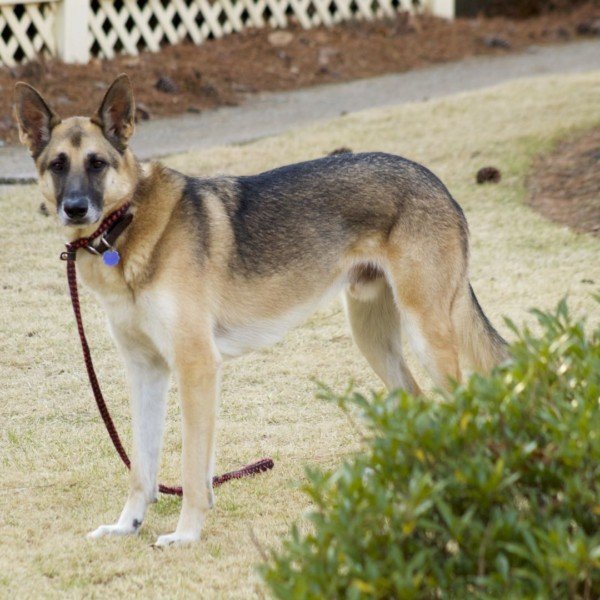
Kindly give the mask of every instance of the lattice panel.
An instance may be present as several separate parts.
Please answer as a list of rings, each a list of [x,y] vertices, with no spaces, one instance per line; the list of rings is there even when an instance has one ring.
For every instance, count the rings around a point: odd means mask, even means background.
[[[28,59],[32,59],[41,54],[54,55],[56,46],[54,35],[54,22],[56,15],[57,5],[55,1],[47,2],[32,2],[25,4],[10,5],[0,4],[0,64],[11,67]]]
[[[142,50],[158,51],[163,46],[187,40],[198,44],[209,38],[215,38],[250,27],[285,27],[294,21],[305,28],[335,24],[345,20],[390,17],[400,10],[412,10],[422,3],[418,0],[77,0],[89,6],[89,42],[85,42],[78,59],[85,61],[87,55],[111,58],[120,53],[135,55]],[[55,27],[60,8],[66,0],[25,1],[12,3],[8,0],[0,0],[0,64],[11,66],[42,54],[56,55],[58,45],[55,37],[58,29],[65,30],[63,20],[60,28]],[[61,19],[69,19],[70,9],[60,11]]]
[[[142,50],[158,51],[162,45],[173,44],[186,40],[198,44],[209,38],[218,38],[235,31],[240,31],[248,27],[285,27],[292,21],[296,21],[304,28],[338,23],[345,20],[360,18],[368,19],[391,16],[400,10],[412,10],[415,3],[411,0],[91,0],[90,30],[92,35],[90,51],[92,55],[112,58],[116,53],[136,54]]]

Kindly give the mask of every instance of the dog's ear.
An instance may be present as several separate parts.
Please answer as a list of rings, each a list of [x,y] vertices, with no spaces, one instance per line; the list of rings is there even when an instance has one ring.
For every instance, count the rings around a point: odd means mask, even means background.
[[[135,105],[131,83],[126,74],[121,74],[111,85],[107,91],[97,113],[92,117],[92,121],[101,127],[106,138],[121,152],[125,150],[127,143],[134,131]]]
[[[14,111],[18,126],[20,141],[29,148],[31,155],[35,158],[42,152],[50,139],[52,130],[60,122],[60,118],[52,111],[38,92],[31,86],[23,82],[18,82],[15,87],[15,96]]]

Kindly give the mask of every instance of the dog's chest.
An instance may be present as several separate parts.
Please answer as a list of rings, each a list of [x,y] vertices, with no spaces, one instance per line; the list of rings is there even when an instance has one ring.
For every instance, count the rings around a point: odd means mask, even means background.
[[[130,351],[142,351],[146,348],[160,353],[167,362],[172,361],[171,332],[175,318],[175,304],[171,295],[155,287],[134,293],[127,285],[121,271],[102,265],[100,261],[93,260],[82,264],[81,274],[86,285],[91,288],[106,313],[113,336],[120,346],[124,346]]]
[[[173,331],[176,311],[174,303],[170,295],[162,293],[158,290],[149,290],[132,296],[106,295],[101,298],[104,309],[107,315],[113,336],[119,345],[130,353],[158,353],[170,366],[173,362]]]
[[[77,263],[77,271],[84,283],[97,294],[124,295],[129,293],[122,271],[121,267],[112,267],[105,265],[100,257],[88,254],[82,250],[78,252]]]

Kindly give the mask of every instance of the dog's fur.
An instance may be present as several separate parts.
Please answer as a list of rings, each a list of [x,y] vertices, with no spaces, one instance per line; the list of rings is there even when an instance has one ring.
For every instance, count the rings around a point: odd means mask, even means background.
[[[79,274],[105,307],[114,339],[123,354],[131,390],[134,439],[129,498],[116,524],[98,527],[90,536],[136,533],[157,493],[157,477],[169,373],[174,370],[178,380],[183,418],[183,504],[175,533],[158,537],[158,546],[198,540],[207,510],[213,505],[212,483],[219,374],[222,360],[279,341],[288,329],[300,323],[325,299],[344,291],[346,309],[356,343],[387,387],[420,391],[403,358],[400,330],[407,334],[416,355],[439,387],[460,379],[459,364],[484,372],[506,357],[505,343],[488,322],[468,281],[468,230],[463,212],[444,186],[428,169],[400,157],[381,153],[346,154],[287,166],[250,177],[191,178],[155,163],[143,167],[126,146],[134,128],[134,103],[129,79],[122,75],[110,87],[97,113],[92,118],[74,117],[62,121],[31,86],[17,84],[15,110],[22,140],[29,148],[39,172],[39,182],[46,201],[55,210],[70,240],[92,233],[100,220],[129,200],[134,221],[116,242],[123,260],[117,268],[106,267],[98,257],[79,251],[76,264]]]

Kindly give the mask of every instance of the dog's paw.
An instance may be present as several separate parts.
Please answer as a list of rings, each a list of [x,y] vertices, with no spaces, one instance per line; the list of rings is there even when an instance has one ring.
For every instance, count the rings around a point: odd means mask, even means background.
[[[139,531],[139,527],[131,526],[127,527],[117,524],[112,525],[103,525],[85,535],[87,539],[97,539],[106,536],[122,536],[135,534]]]
[[[175,532],[175,533],[159,536],[153,547],[161,548],[169,546],[179,546],[189,544],[196,542],[199,538],[199,536],[192,534],[183,534]]]

